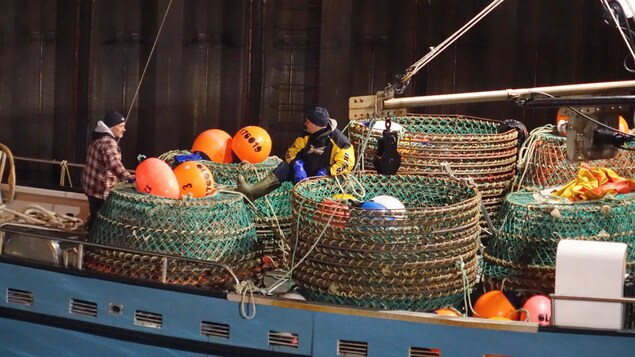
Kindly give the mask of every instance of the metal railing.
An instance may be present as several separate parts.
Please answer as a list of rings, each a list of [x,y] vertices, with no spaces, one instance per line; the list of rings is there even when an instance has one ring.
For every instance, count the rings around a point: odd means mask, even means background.
[[[219,262],[195,259],[152,252],[116,247],[83,241],[81,239],[85,237],[85,233],[81,232],[72,232],[56,230],[44,227],[15,223],[5,223],[0,225],[0,257],[9,256],[4,253],[5,239],[5,233],[18,234],[50,242],[63,243],[70,247],[63,250],[63,268],[69,268],[70,256],[76,252],[77,256],[74,268],[80,270],[84,270],[84,263],[83,259],[85,248],[87,247],[99,249],[106,249],[119,251],[133,254],[149,256],[156,258],[160,258],[161,264],[161,283],[167,283],[168,262],[173,261],[185,263],[198,264],[209,267],[215,267],[224,269],[230,274],[237,286],[241,284],[239,279],[231,267],[225,263]],[[45,234],[47,232],[51,232],[58,235],[67,234],[68,238],[58,236],[52,237]],[[29,228],[33,231],[25,231],[24,228]],[[20,257],[11,256],[11,257],[20,259]],[[25,258],[28,260],[33,261],[32,259]],[[69,238],[74,236],[77,238]]]

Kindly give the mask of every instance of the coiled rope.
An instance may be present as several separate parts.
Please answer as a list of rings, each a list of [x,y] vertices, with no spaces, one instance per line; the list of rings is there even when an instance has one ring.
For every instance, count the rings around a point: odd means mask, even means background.
[[[70,230],[74,231],[84,228],[84,222],[79,218],[70,216],[62,215],[44,208],[38,205],[32,204],[24,208],[22,212],[10,209],[4,205],[0,205],[0,212],[9,214],[25,222],[40,225],[52,227],[64,230]]]

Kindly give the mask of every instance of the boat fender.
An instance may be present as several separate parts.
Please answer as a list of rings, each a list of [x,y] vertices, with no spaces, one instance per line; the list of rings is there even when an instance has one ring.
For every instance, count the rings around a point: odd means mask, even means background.
[[[279,297],[289,299],[304,301],[306,301],[306,299],[300,292],[300,287],[294,284],[289,288],[287,292],[281,295],[279,295]]]

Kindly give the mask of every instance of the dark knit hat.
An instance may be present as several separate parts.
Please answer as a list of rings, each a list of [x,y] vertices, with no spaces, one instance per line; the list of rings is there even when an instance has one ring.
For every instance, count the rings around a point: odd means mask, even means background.
[[[312,123],[318,126],[322,127],[326,127],[329,123],[329,119],[330,119],[328,111],[322,107],[314,107],[307,111],[306,118]]]
[[[103,120],[104,124],[109,128],[111,128],[115,126],[125,122],[125,118],[120,113],[113,111],[109,111],[106,115]]]

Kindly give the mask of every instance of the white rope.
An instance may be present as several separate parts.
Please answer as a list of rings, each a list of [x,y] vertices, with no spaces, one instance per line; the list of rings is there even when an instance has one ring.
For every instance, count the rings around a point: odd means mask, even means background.
[[[254,318],[256,314],[256,306],[254,298],[254,291],[262,293],[265,293],[264,290],[259,289],[251,280],[243,281],[236,285],[236,293],[241,295],[240,310],[241,316],[245,319],[249,320]],[[247,308],[251,304],[252,313],[248,313]],[[249,294],[249,301],[246,301],[247,294]]]
[[[365,164],[364,166],[366,148],[369,142],[372,133],[372,129],[376,121],[377,117],[377,109],[375,111],[370,119],[367,133],[358,149],[357,157],[357,161],[352,171],[354,172],[365,171]]]
[[[70,188],[71,187],[73,187],[72,180],[70,174],[70,169],[69,169],[67,160],[62,160],[60,163],[60,178],[59,185],[64,188],[66,177],[68,180]]]
[[[366,191],[364,186],[356,176],[356,175],[352,173],[350,174],[334,176],[333,177],[336,182],[339,189],[340,194],[345,195],[351,195],[357,198],[366,196]],[[345,186],[339,181],[343,178],[345,181]]]
[[[463,292],[464,304],[466,312],[471,311],[473,315],[479,316],[474,311],[471,301],[470,292],[471,294],[471,289],[468,276],[467,277],[467,272],[465,268],[465,263],[461,257],[460,260],[455,262],[455,266],[460,269],[462,278],[463,286]]]
[[[27,223],[46,226],[50,226],[61,229],[70,230],[76,230],[82,228],[84,225],[84,221],[78,218],[59,214],[55,212],[46,209],[38,205],[32,204],[24,208],[22,212],[17,211],[7,208],[6,205],[0,205],[0,211],[9,213],[23,220]]]
[[[323,228],[308,251],[305,254],[296,264],[295,262],[295,258],[299,241],[300,240],[298,235],[300,230],[299,224],[300,220],[296,220],[296,231],[295,243],[291,258],[291,268],[280,277],[277,281],[273,283],[267,291],[268,294],[272,294],[277,288],[289,280],[294,270],[307,259],[320,242],[326,231],[330,226],[330,224],[338,210],[333,209],[328,218],[324,223]],[[345,175],[348,186],[354,189],[355,185],[351,184],[351,181],[356,182],[358,187],[362,187],[364,191],[363,185],[352,175]],[[347,190],[341,184],[339,176],[333,176],[337,183],[342,194],[347,194]],[[303,207],[302,205],[296,216],[301,216]],[[363,191],[361,196],[356,197],[365,197],[365,192]]]
[[[459,182],[464,183],[473,188],[476,194],[479,198],[479,203],[481,212],[485,219],[489,229],[489,231],[483,228],[481,229],[490,235],[493,235],[495,231],[495,228],[492,221],[482,196],[480,193],[479,188],[475,181],[473,177],[461,178],[455,175],[449,163],[447,162],[441,162],[439,166],[441,171],[446,173],[449,177]],[[479,242],[480,250],[484,250],[484,246]]]
[[[16,178],[15,171],[14,158],[12,153],[10,149],[4,144],[0,143],[0,204],[3,202],[10,203],[14,198],[15,194]],[[4,176],[4,169],[7,162],[8,164],[8,175],[6,184],[1,183]],[[6,196],[2,198],[2,193],[1,189],[3,186],[6,192]]]
[[[333,209],[331,214],[324,224],[324,227],[315,240],[313,244],[303,257],[296,263],[294,265],[295,255],[299,239],[297,235],[299,231],[299,223],[300,219],[295,221],[298,226],[296,229],[295,245],[294,250],[292,256],[292,262],[291,267],[280,279],[270,286],[270,287],[267,291],[268,294],[271,294],[276,289],[283,284],[290,278],[292,273],[298,266],[304,262],[320,242],[326,230],[330,227],[330,223],[337,211]],[[301,214],[301,208],[297,215],[300,216]]]
[[[516,176],[516,179],[512,183],[510,191],[514,192],[519,190],[529,170],[529,164],[535,155],[535,151],[538,144],[545,135],[553,132],[554,126],[550,124],[540,127],[539,127],[531,131],[529,137],[522,145],[518,156],[517,169],[521,174]]]

